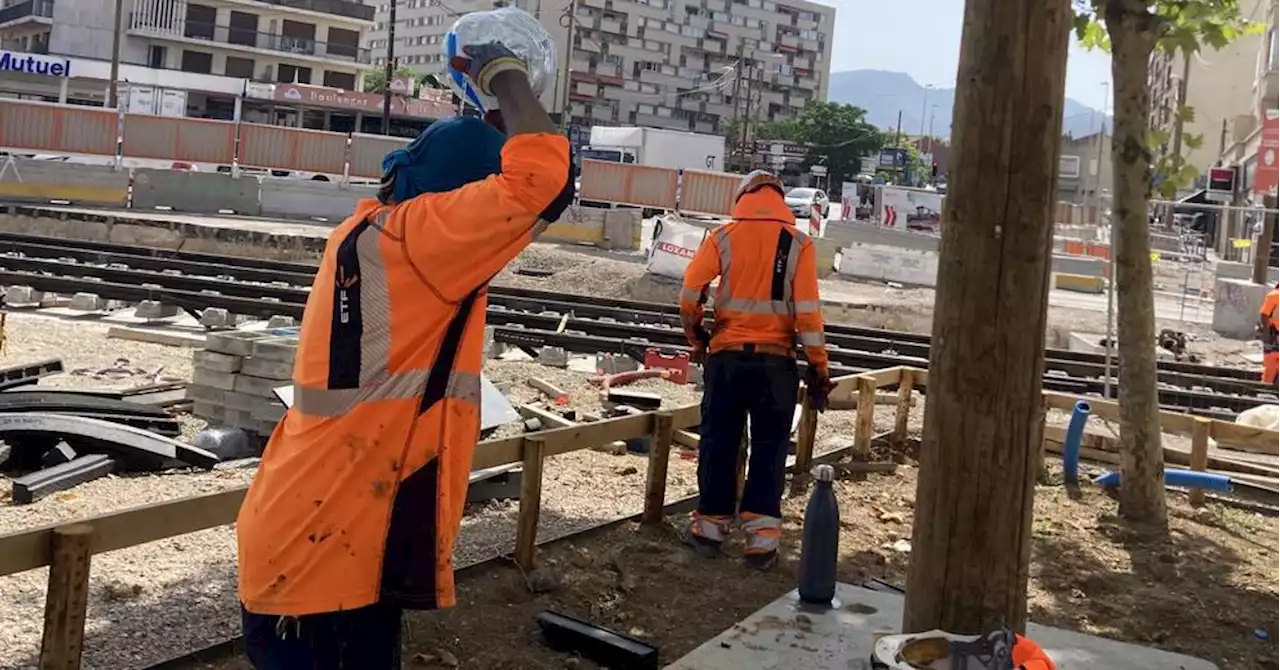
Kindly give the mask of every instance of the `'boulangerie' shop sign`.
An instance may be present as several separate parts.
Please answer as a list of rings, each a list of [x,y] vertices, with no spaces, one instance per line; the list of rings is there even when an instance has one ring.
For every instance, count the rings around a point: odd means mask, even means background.
[[[314,107],[381,114],[383,107],[383,98],[381,94],[359,92],[333,88],[293,84],[254,84],[246,87],[246,97],[274,100],[278,102]],[[392,95],[391,110],[393,116],[430,119],[436,119],[454,116],[452,105],[436,100],[428,100]]]

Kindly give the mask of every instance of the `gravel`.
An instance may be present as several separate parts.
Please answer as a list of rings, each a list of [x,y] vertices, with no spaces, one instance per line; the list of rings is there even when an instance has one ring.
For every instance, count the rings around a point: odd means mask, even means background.
[[[93,557],[84,668],[139,668],[225,639],[238,633],[238,606],[235,593],[235,542],[233,526],[224,526]],[[108,323],[12,312],[8,317],[6,349],[0,353],[0,366],[61,355],[69,372],[42,380],[40,385],[61,388],[122,388],[174,378],[190,379],[191,350],[106,338]],[[545,467],[539,537],[546,539],[562,536],[641,510],[646,457],[583,450],[550,458]],[[0,534],[141,505],[242,486],[252,480],[252,467],[203,472],[180,471],[99,479],[26,506],[8,505],[9,482],[0,476]],[[494,280],[497,284],[571,293],[626,297],[628,284],[644,273],[641,256],[534,244]],[[39,649],[47,572],[46,568],[0,578],[0,668],[34,666]],[[933,291],[824,280],[824,298],[867,303],[854,317],[858,324],[927,332],[931,318]],[[487,361],[485,371],[493,382],[506,385],[509,397],[515,405],[546,399],[523,381],[534,375],[569,391],[567,408],[586,413],[600,412],[599,389],[588,383],[591,374],[518,361]],[[507,501],[470,505],[455,556],[460,566],[510,552],[514,544],[517,502]],[[828,412],[819,419],[817,453],[848,446],[854,439],[854,412]],[[672,457],[667,492],[669,502],[696,492],[696,462]],[[660,392],[667,408],[698,402],[699,394],[690,386],[677,386],[662,380],[644,380],[628,388]],[[892,429],[895,406],[881,405],[874,414],[877,433]],[[918,435],[922,424],[923,397],[917,394],[908,427]],[[181,414],[182,435],[188,439],[205,426],[203,421]],[[1053,309],[1050,321],[1069,325],[1081,311]],[[543,279],[514,273],[521,268],[555,271]],[[495,436],[518,434],[517,424],[501,428]]]

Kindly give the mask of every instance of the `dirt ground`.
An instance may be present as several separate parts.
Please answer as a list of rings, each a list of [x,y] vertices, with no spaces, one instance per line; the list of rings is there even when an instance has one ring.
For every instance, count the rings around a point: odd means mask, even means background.
[[[1133,530],[1116,516],[1116,501],[1090,486],[1075,500],[1061,486],[1040,486],[1036,494],[1029,615],[1036,622],[1204,658],[1224,669],[1276,668],[1277,520],[1214,505],[1196,511],[1178,494],[1171,497],[1170,538],[1156,539]],[[644,640],[660,648],[663,665],[672,662],[793,587],[804,499],[786,501],[783,555],[775,569],[763,574],[741,564],[737,542],[726,558],[700,559],[680,544],[676,530],[684,515],[672,515],[660,528],[626,524],[541,548],[539,573],[531,579],[509,563],[494,564],[466,574],[459,584],[459,607],[445,612],[409,614],[405,630],[406,667],[506,670],[596,668],[590,661],[550,650],[540,643],[534,616],[545,609],[569,614]],[[916,470],[909,462],[892,475],[873,475],[863,481],[842,478],[835,486],[841,508],[840,580],[854,584],[874,577],[901,586],[908,564]],[[250,668],[241,658],[203,666],[223,670]]]

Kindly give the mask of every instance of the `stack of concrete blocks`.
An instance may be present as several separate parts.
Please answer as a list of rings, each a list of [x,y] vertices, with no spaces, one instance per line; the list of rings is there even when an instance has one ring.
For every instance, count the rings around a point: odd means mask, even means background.
[[[208,421],[212,425],[237,427],[256,435],[269,436],[287,409],[274,393],[274,388],[290,385],[297,342],[295,335],[275,335],[268,331],[230,331],[208,334],[205,349],[193,353],[194,368],[193,383],[188,386],[188,397],[193,400],[193,414]]]

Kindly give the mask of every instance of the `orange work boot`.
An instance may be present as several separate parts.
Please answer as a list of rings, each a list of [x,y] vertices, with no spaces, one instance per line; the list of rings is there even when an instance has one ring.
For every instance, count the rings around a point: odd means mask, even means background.
[[[705,557],[713,557],[719,554],[722,546],[729,533],[732,517],[725,515],[705,515],[695,511],[691,516],[690,524],[685,530],[683,538],[685,543],[693,547],[698,554]]]
[[[781,519],[743,511],[740,516],[742,527],[746,535],[746,544],[744,552],[744,559],[749,566],[762,570],[766,570],[772,567],[777,558],[781,534]]]

